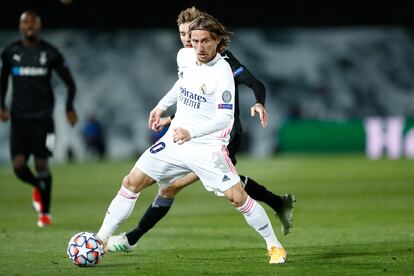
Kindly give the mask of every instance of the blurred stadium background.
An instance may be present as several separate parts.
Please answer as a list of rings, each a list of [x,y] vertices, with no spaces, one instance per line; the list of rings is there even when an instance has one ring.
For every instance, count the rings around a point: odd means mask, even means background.
[[[13,1],[2,7],[0,22],[0,48],[19,37],[17,26],[20,13],[28,8],[38,11],[43,20],[43,37],[62,50],[78,84],[75,105],[80,117],[80,123],[72,130],[67,124],[63,112],[66,91],[60,80],[54,78],[57,103],[55,112],[57,133],[56,161],[63,162],[67,160],[69,150],[78,161],[90,158],[80,135],[87,118],[93,114],[103,125],[108,158],[116,160],[135,157],[152,143],[153,135],[146,127],[148,113],[176,79],[175,55],[180,46],[176,25],[176,16],[182,9],[195,5],[219,18],[235,34],[230,49],[267,87],[267,106],[270,122],[266,129],[261,129],[257,118],[250,118],[249,109],[254,100],[253,95],[246,87],[241,87],[241,113],[245,136],[242,152],[257,156],[269,156],[281,152],[369,152],[373,158],[381,157],[383,153],[391,153],[391,158],[414,157],[414,131],[410,133],[414,108],[414,54],[413,21],[405,2],[382,3],[347,1],[289,1],[272,3],[264,1],[197,1],[170,1],[163,4],[147,2],[144,7],[135,8],[129,1],[106,2],[70,0]],[[0,125],[0,163],[9,163],[8,143],[9,123]],[[377,117],[368,124],[367,118]]]
[[[75,104],[80,120],[74,130],[68,126],[63,113],[66,90],[55,75],[57,147],[54,154],[53,223],[50,229],[38,229],[29,202],[31,190],[13,175],[9,159],[9,123],[0,123],[0,213],[1,275],[224,275],[377,275],[387,273],[393,275],[413,275],[414,221],[414,197],[412,161],[414,157],[414,40],[412,11],[405,0],[393,2],[300,0],[282,1],[167,1],[157,2],[58,0],[15,0],[3,3],[0,9],[0,49],[19,37],[17,26],[20,14],[27,9],[37,10],[43,19],[43,36],[63,52],[76,79],[77,93]],[[243,152],[238,159],[237,170],[255,179],[277,194],[292,193],[297,197],[292,235],[282,236],[280,223],[264,203],[279,238],[289,252],[288,265],[269,266],[256,234],[250,230],[224,199],[205,192],[202,185],[193,185],[181,193],[170,214],[143,238],[137,250],[128,254],[109,254],[97,268],[80,271],[69,262],[65,253],[67,240],[77,231],[97,231],[108,204],[139,153],[148,147],[154,138],[147,126],[148,113],[176,79],[176,53],[180,46],[176,23],[177,13],[193,4],[219,18],[234,34],[231,50],[267,87],[267,106],[270,122],[266,129],[261,129],[257,118],[250,118],[249,109],[255,97],[249,89],[240,86],[241,113],[245,132]],[[87,152],[82,137],[82,129],[91,114],[103,124],[108,160],[101,162]],[[141,195],[133,214],[117,231],[122,232],[133,228],[158,191],[155,184]],[[76,163],[66,162],[72,154]],[[382,159],[373,162],[369,158]]]

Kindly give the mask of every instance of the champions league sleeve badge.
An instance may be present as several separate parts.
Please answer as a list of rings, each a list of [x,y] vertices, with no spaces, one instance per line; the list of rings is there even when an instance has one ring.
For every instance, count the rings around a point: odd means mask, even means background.
[[[222,98],[223,102],[228,103],[231,101],[232,97],[231,92],[227,90],[225,90],[222,94]]]
[[[233,104],[228,103],[231,101],[232,97],[231,92],[227,90],[225,90],[222,94],[222,99],[224,103],[222,104],[218,104],[218,109],[227,109],[232,110],[233,108]]]

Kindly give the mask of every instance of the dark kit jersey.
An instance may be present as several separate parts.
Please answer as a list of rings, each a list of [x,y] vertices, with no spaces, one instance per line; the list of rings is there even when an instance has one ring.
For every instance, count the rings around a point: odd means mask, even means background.
[[[224,58],[229,64],[232,70],[235,83],[235,105],[234,120],[234,124],[231,135],[233,137],[238,134],[239,135],[241,134],[242,130],[240,118],[239,97],[239,92],[238,87],[240,84],[244,84],[253,90],[256,99],[256,103],[260,103],[265,107],[266,91],[265,87],[263,83],[256,79],[253,74],[250,73],[234,56],[230,51],[226,51],[221,54]]]
[[[75,84],[72,75],[66,66],[62,54],[53,46],[41,39],[36,47],[24,47],[20,40],[7,46],[2,53],[2,62],[0,90],[1,99],[1,107],[5,109],[5,97],[7,92],[9,75],[12,75],[12,92],[11,115],[12,119],[46,119],[52,117],[54,105],[54,95],[51,84],[51,80],[52,70],[55,70],[64,82],[68,89],[68,95],[66,107],[67,110],[73,110],[73,101],[75,93]]]

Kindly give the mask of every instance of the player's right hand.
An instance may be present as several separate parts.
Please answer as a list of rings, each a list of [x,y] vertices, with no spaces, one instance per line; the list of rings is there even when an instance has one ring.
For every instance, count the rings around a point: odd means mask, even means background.
[[[7,109],[3,109],[1,110],[0,111],[0,120],[5,122],[6,121],[8,120],[10,116],[8,111]]]
[[[78,119],[77,115],[75,111],[68,111],[66,115],[67,116],[67,120],[72,127],[77,123]]]
[[[161,126],[160,121],[161,115],[165,111],[158,107],[155,107],[150,113],[148,122],[148,126],[151,130],[158,131],[160,126]]]

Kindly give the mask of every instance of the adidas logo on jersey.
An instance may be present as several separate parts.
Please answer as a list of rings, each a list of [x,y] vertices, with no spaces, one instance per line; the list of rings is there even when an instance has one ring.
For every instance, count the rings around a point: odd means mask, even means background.
[[[229,181],[230,179],[227,175],[223,175],[225,176],[223,177],[222,182]]]

